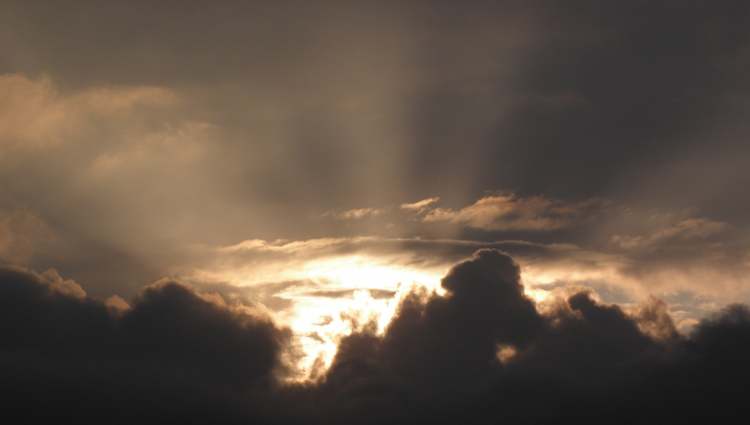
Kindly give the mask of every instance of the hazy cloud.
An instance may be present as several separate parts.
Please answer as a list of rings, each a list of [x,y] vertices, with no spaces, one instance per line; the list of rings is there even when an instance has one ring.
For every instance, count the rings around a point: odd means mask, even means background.
[[[342,220],[357,220],[367,218],[376,217],[384,213],[384,210],[380,209],[372,208],[357,208],[338,212],[329,212],[323,215],[326,216],[331,216],[337,219]]]
[[[49,145],[75,141],[81,134],[82,127],[90,127],[100,125],[96,121],[103,120],[121,121],[130,120],[129,113],[136,108],[162,108],[176,105],[180,99],[175,93],[166,88],[145,86],[127,87],[97,87],[73,94],[61,93],[49,77],[32,79],[22,74],[0,74],[0,89],[4,94],[0,104],[0,141],[5,149],[12,148],[42,148]]]
[[[59,275],[44,276],[18,269],[0,270],[0,329],[0,388],[11,410],[24,409],[28,417],[96,423],[118,411],[118,421],[195,420],[208,419],[232,423],[250,420],[277,423],[350,423],[355,418],[364,423],[390,421],[416,423],[485,423],[511,417],[534,421],[581,418],[627,423],[646,409],[651,415],[687,418],[708,413],[714,417],[735,414],[748,375],[743,363],[750,350],[750,314],[746,306],[733,306],[700,323],[690,337],[679,336],[663,302],[654,299],[631,312],[596,301],[589,293],[579,292],[560,298],[543,313],[522,291],[519,266],[508,256],[495,250],[480,250],[471,258],[455,265],[442,280],[445,296],[415,292],[403,300],[383,336],[367,326],[342,340],[330,370],[322,371],[317,384],[278,383],[288,334],[248,307],[168,281],[148,286],[131,304],[116,311],[95,299],[54,290]],[[81,397],[89,401],[85,410],[72,400]],[[684,400],[700,397],[701,403],[685,405]]]
[[[626,235],[612,235],[612,242],[622,248],[627,249],[650,249],[657,245],[662,245],[666,243],[682,243],[694,239],[705,239],[716,235],[724,231],[729,227],[726,223],[700,218],[689,218],[676,223],[647,235],[632,236]]]
[[[20,209],[9,211],[0,209],[0,260],[14,264],[26,264],[39,251],[45,249],[47,245],[56,238],[54,231],[37,215],[27,210]]]
[[[472,204],[457,210],[437,208],[430,211],[422,218],[426,222],[450,222],[488,231],[509,230],[529,230],[538,231],[553,230],[573,225],[576,219],[585,218],[586,214],[595,213],[601,206],[601,201],[594,200],[578,203],[568,203],[539,196],[525,198],[510,194],[491,195],[481,198]]]
[[[440,200],[440,197],[431,197],[411,203],[404,203],[400,205],[400,208],[404,210],[413,211],[420,213],[432,205],[436,203]]]
[[[0,343],[0,385],[8,405],[41,422],[431,423],[558,422],[560,417],[586,423],[686,420],[741,411],[747,379],[747,308],[729,304],[750,301],[749,111],[750,107],[750,1],[641,1],[620,2],[426,1],[362,3],[333,0],[276,2],[84,1],[75,3],[0,1]],[[301,360],[319,382],[281,386],[275,375],[285,363]],[[325,356],[305,354],[322,345]]]

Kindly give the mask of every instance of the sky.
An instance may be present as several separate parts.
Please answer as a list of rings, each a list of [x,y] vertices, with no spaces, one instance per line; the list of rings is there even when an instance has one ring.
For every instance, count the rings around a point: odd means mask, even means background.
[[[40,417],[99,422],[117,410],[128,423],[207,418],[268,423],[484,423],[511,418],[537,423],[561,418],[629,420],[678,408],[685,417],[732,413],[748,368],[742,359],[750,352],[750,269],[750,123],[750,4],[742,1],[335,1],[0,1],[0,378],[0,392]],[[83,397],[96,408],[83,412],[75,401]],[[684,403],[719,393],[687,408]]]

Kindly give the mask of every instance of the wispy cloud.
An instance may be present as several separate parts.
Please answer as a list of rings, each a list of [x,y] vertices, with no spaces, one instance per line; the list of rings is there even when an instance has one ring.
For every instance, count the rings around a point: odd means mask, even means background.
[[[439,201],[441,197],[433,197],[424,199],[411,203],[405,203],[400,205],[401,210],[414,211],[420,213],[424,211],[429,207],[433,205]]]
[[[382,215],[385,211],[384,209],[374,208],[357,208],[341,211],[330,211],[323,214],[324,217],[332,217],[339,220],[358,220],[375,217]]]
[[[0,147],[9,147],[24,148],[46,146],[77,140],[83,128],[96,128],[98,119],[112,124],[125,121],[129,123],[133,116],[127,115],[137,108],[158,108],[173,107],[179,104],[180,98],[176,93],[167,88],[155,86],[129,86],[123,87],[109,86],[95,87],[71,94],[61,92],[51,79],[46,77],[33,79],[21,74],[0,74],[0,89],[3,93],[0,103]]]
[[[485,196],[470,205],[456,210],[448,208],[436,208],[427,213],[423,219],[426,222],[446,222],[465,225],[469,227],[490,231],[511,230],[533,230],[540,231],[560,229],[575,224],[576,220],[599,209],[603,204],[601,200],[590,200],[582,202],[568,202],[547,198],[543,196],[521,197],[511,193]]]
[[[611,240],[616,245],[624,249],[646,249],[672,242],[684,242],[689,240],[706,239],[719,234],[730,227],[727,223],[712,220],[704,218],[688,218],[666,226],[648,234],[636,235],[613,235]]]

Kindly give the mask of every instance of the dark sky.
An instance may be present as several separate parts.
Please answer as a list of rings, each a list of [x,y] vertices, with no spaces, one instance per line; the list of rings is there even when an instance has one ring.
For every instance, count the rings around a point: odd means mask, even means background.
[[[169,381],[170,391],[211,379],[206,388],[231,387],[214,399],[190,392],[212,409],[230,409],[232,417],[248,419],[234,399],[249,390],[254,403],[322,404],[341,422],[384,405],[454,399],[445,420],[460,422],[456,413],[522,389],[518,406],[528,406],[527,394],[539,380],[553,379],[539,403],[552,401],[569,383],[566,373],[589,357],[606,369],[601,380],[576,377],[570,403],[595,393],[598,384],[635,397],[644,409],[654,409],[654,394],[641,386],[677,385],[686,365],[714,361],[703,354],[723,344],[726,326],[747,327],[747,309],[727,306],[750,301],[750,142],[750,3],[743,1],[273,1],[0,1],[0,264],[3,282],[41,318],[48,307],[70,321],[32,324],[0,349],[10,350],[28,334],[36,357],[13,379],[32,388],[60,365],[44,361],[50,338],[80,338],[63,344],[73,358],[93,351],[108,371],[86,377],[85,386],[107,383],[124,370],[149,370],[188,346],[170,346],[151,360],[138,320],[176,322],[194,313],[218,327],[228,341],[215,356],[249,356],[247,386],[237,391],[225,370]],[[523,319],[464,316],[459,292],[440,278],[481,248],[506,253],[520,268],[519,284],[530,299],[507,308],[527,310]],[[511,346],[520,357],[517,371],[489,370],[469,365],[501,344]],[[443,347],[465,320],[485,323],[477,332],[478,353]],[[427,392],[433,373],[453,361],[464,361],[473,384],[454,381]],[[276,364],[301,363],[319,387],[268,390],[290,373]],[[654,308],[676,333],[652,336],[640,314]],[[362,404],[337,412],[336,401],[369,388],[380,388]],[[133,378],[110,390],[117,400],[153,383]],[[609,367],[623,359],[633,360],[638,380],[626,382]],[[578,353],[576,346],[611,333],[614,346]],[[464,385],[477,389],[471,403],[446,389]],[[265,411],[262,418],[296,421],[313,413],[302,408],[284,419]],[[203,354],[185,360],[170,375],[205,363]],[[447,353],[434,364],[418,365],[431,349]],[[338,388],[337,379],[367,381],[366,388]],[[101,322],[98,329],[80,329],[79,317]],[[420,323],[410,323],[409,309],[424,309]],[[202,332],[197,318],[179,332]],[[611,404],[601,407],[608,415],[628,406]],[[371,383],[361,367],[385,380]],[[15,309],[1,320],[20,320]],[[394,359],[402,348],[412,359]],[[48,285],[65,287],[64,298]],[[486,297],[511,295],[488,290]],[[133,417],[148,418],[148,408]]]

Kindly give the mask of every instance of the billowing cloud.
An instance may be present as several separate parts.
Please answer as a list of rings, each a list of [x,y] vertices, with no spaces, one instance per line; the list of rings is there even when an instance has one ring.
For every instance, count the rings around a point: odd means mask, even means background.
[[[71,287],[73,283],[61,280],[58,275],[38,275],[24,270],[3,268],[0,273],[0,393],[16,412],[30,418],[93,423],[110,418],[116,409],[120,411],[117,421],[153,420],[162,415],[176,419],[207,419],[216,413],[231,415],[237,408],[232,398],[274,385],[274,374],[282,371],[281,348],[288,336],[286,332],[275,327],[270,320],[242,306],[233,306],[210,301],[184,286],[173,282],[165,282],[145,288],[129,307],[121,305],[116,315],[106,304],[81,294],[60,290],[62,284]],[[87,399],[86,408],[79,402]]]
[[[402,423],[485,423],[512,419],[533,422],[560,420],[606,421],[627,423],[646,409],[652,415],[687,419],[697,414],[725,415],[737,407],[746,373],[736,352],[729,351],[719,357],[721,334],[739,339],[739,351],[747,352],[750,315],[746,307],[736,306],[701,324],[694,335],[686,340],[676,334],[671,320],[659,301],[652,301],[632,316],[616,306],[602,304],[583,291],[559,300],[557,307],[543,315],[528,307],[534,304],[519,291],[518,267],[507,257],[494,251],[479,251],[475,257],[456,266],[442,281],[449,294],[444,298],[421,298],[417,295],[405,301],[382,339],[364,331],[343,341],[334,363],[320,388],[310,391],[311,417],[345,423],[356,418],[369,424],[387,421]],[[723,388],[721,397],[706,396],[705,388]],[[682,401],[700,396],[704,403],[687,406]],[[733,375],[737,366],[743,370],[741,376]],[[710,366],[711,373],[696,372]],[[504,351],[504,361],[497,360]]]
[[[6,267],[0,273],[0,391],[10,410],[33,418],[98,423],[116,412],[118,420],[152,422],[167,420],[284,423],[384,423],[488,423],[513,418],[533,421],[586,419],[626,424],[647,410],[651,415],[687,420],[699,414],[717,417],[736,414],[748,374],[743,362],[750,353],[750,310],[736,304],[698,324],[691,336],[679,336],[663,303],[655,299],[632,312],[597,301],[589,292],[578,292],[558,299],[553,307],[542,311],[522,290],[519,266],[508,256],[496,250],[479,250],[472,258],[454,265],[442,280],[444,296],[416,291],[401,302],[392,321],[381,336],[366,325],[342,340],[330,370],[323,370],[316,383],[280,383],[289,335],[248,305],[233,304],[216,295],[200,293],[168,280],[146,287],[140,295],[117,312],[93,298],[54,290],[57,279]],[[701,403],[683,403],[700,397]]]
[[[8,404],[65,422],[389,423],[556,422],[562,416],[583,422],[635,422],[669,413],[674,420],[737,410],[734,402],[745,373],[747,308],[730,304],[750,301],[749,135],[750,81],[750,1],[628,1],[603,5],[599,2],[416,2],[217,2],[146,1],[77,3],[4,0],[0,9],[0,239],[2,337],[10,336],[0,350],[0,384]],[[81,400],[102,409],[77,410]]]

